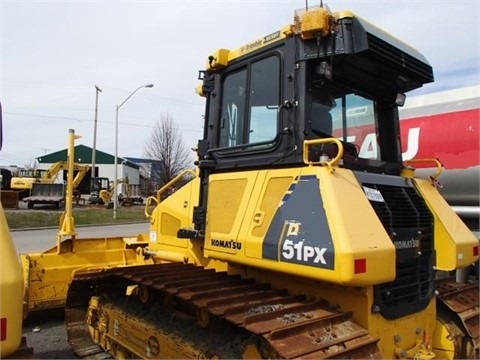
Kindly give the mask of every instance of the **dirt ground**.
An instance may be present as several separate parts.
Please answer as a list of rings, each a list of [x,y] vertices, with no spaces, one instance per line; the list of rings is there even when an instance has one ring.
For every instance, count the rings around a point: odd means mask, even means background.
[[[37,316],[33,315],[24,322],[23,329],[23,334],[26,338],[27,347],[33,348],[33,359],[77,359],[68,344],[63,312],[59,311],[54,312],[49,312],[41,316]]]

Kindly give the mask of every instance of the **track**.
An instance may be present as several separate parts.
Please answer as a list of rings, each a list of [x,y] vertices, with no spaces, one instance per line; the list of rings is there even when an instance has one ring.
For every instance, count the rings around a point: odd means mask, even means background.
[[[377,345],[378,339],[372,338],[367,331],[353,322],[350,314],[329,309],[326,303],[307,301],[303,296],[290,296],[286,290],[272,290],[269,284],[258,284],[252,279],[243,279],[238,276],[206,269],[188,264],[171,263],[158,265],[138,266],[111,269],[96,273],[76,274],[67,296],[66,319],[69,340],[77,356],[84,358],[110,358],[104,348],[114,352],[120,349],[129,356],[147,358],[153,356],[162,357],[160,346],[169,341],[172,352],[179,351],[180,357],[220,358],[252,356],[250,344],[254,343],[255,355],[263,357],[300,358],[381,358]],[[130,329],[143,328],[135,334],[131,333],[122,338],[119,330],[123,324]],[[91,332],[103,348],[91,340]],[[236,343],[235,350],[222,345]],[[151,315],[160,308],[165,309],[162,313]],[[96,295],[93,308],[89,300]],[[127,291],[137,296],[124,296]],[[110,320],[115,317],[115,326]],[[175,321],[170,321],[175,313]]]
[[[462,353],[456,354],[456,358],[473,359],[479,359],[479,350],[480,346],[479,335],[479,318],[480,314],[479,303],[479,286],[478,282],[467,284],[459,284],[452,280],[446,279],[438,281],[437,286],[438,295],[437,300],[441,315],[442,321],[449,329],[457,344],[462,344],[462,346],[457,346],[458,349],[462,349]]]

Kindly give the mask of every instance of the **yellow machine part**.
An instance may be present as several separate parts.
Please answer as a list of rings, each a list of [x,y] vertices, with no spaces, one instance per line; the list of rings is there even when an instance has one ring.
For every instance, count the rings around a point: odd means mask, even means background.
[[[162,264],[174,261],[178,266],[201,265],[206,269],[240,275],[244,279],[254,279],[257,284],[270,283],[273,289],[288,289],[288,296],[305,296],[309,301],[327,299],[329,308],[352,314],[353,321],[366,330],[371,338],[379,340],[377,346],[384,357],[430,359],[448,355],[459,345],[447,343],[443,335],[448,329],[438,321],[435,297],[422,309],[410,315],[388,320],[374,310],[375,298],[373,285],[390,280],[394,277],[395,254],[392,243],[369,206],[364,194],[352,172],[338,168],[333,172],[321,167],[310,167],[302,169],[241,172],[210,176],[209,195],[217,200],[209,202],[206,239],[178,239],[177,230],[193,227],[191,216],[193,207],[197,205],[200,181],[197,177],[157,205],[150,218],[151,226],[149,241],[146,247],[140,246],[129,264]],[[199,346],[174,332],[161,330],[152,323],[144,323],[145,309],[133,305],[119,306],[100,297],[92,297],[86,314],[91,336],[95,342],[118,357],[195,357],[212,355],[199,353]],[[310,195],[315,188],[324,202],[314,210],[315,219],[320,219],[323,212],[327,222],[335,252],[333,269],[317,268],[301,263],[286,263],[276,260],[262,259],[262,241],[268,238],[268,231],[274,221],[275,213],[295,191],[301,191],[301,186],[308,186]],[[150,290],[143,290],[142,271],[150,283],[159,270],[153,273],[147,268],[134,269],[137,282],[125,281],[125,301],[136,296],[152,310],[162,307],[163,303],[149,297]],[[300,234],[303,224],[293,221],[294,212],[287,214],[288,221],[280,236]],[[67,323],[75,333],[75,325],[86,317],[74,308],[68,312],[81,317]],[[258,349],[245,344],[251,357],[258,355]],[[346,218],[344,214],[352,214],[352,209],[358,210],[358,216]],[[360,268],[354,264],[356,259],[365,259]],[[203,324],[202,313],[197,313],[197,323]],[[197,280],[189,279],[193,286],[200,287]],[[179,319],[191,319],[183,313]],[[83,271],[78,269],[80,283]],[[316,203],[312,195],[309,203]],[[86,273],[86,280],[94,275]],[[161,288],[160,282],[154,281]]]
[[[23,268],[25,289],[23,294],[24,302],[24,317],[33,311],[64,307],[68,287],[76,271],[80,270],[93,272],[106,267],[135,265],[147,263],[137,250],[147,245],[147,234],[140,234],[136,237],[130,238],[123,237],[101,238],[78,238],[66,239],[60,243],[60,249],[55,246],[43,252],[37,253],[20,254],[21,264]]]
[[[153,212],[150,218],[151,227],[150,228],[150,241],[149,248],[156,250],[174,250],[179,247],[186,249],[189,245],[190,241],[186,239],[179,239],[177,236],[177,231],[182,228],[193,228],[192,217],[193,209],[198,203],[200,183],[200,179],[197,177],[179,189],[172,195],[160,202]],[[158,245],[161,239],[161,246]]]
[[[437,333],[442,330],[436,318],[435,298],[431,301],[425,309],[399,319],[389,320],[371,311],[374,302],[373,285],[392,280],[394,276],[395,252],[391,241],[368,203],[364,194],[352,172],[337,167],[333,173],[322,167],[309,167],[302,169],[275,170],[214,174],[209,177],[209,196],[216,201],[208,201],[206,240],[178,239],[176,235],[179,228],[191,227],[189,215],[198,197],[198,178],[188,184],[157,207],[151,217],[150,250],[155,250],[160,258],[183,261],[231,273],[236,273],[270,283],[277,288],[288,288],[292,294],[306,294],[313,298],[324,298],[344,311],[351,311],[356,322],[369,331],[371,335],[380,339],[379,348],[386,357],[402,357],[415,356],[426,359],[431,358],[433,351],[424,345],[425,338],[435,337],[428,344],[434,344],[440,355],[452,344],[439,345]],[[305,179],[318,181],[317,191],[321,194],[323,206],[318,208],[315,217],[324,211],[331,233],[332,242],[335,246],[335,269],[325,269],[262,259],[262,244],[273,221],[274,213],[296,186]],[[280,234],[294,234],[303,226],[290,220]],[[365,273],[355,274],[355,259],[363,259]],[[346,214],[351,214],[352,209],[356,209],[358,216],[346,218]],[[452,238],[458,238],[452,228]],[[437,215],[435,222],[441,223]]]
[[[300,169],[252,171],[210,175],[209,196],[213,201],[208,201],[205,255],[212,258],[239,263],[342,285],[357,286],[371,285],[393,280],[395,276],[395,249],[389,237],[370,205],[352,172],[338,168],[333,174],[323,167],[309,167]],[[294,188],[298,200],[288,208],[284,206],[287,198],[292,196]],[[308,235],[318,242],[308,244],[301,238]],[[304,215],[310,211],[312,217],[309,224]],[[354,208],[357,216],[349,216]],[[274,218],[274,214],[281,214],[283,218]]]
[[[140,283],[144,277],[158,288],[178,289],[180,297],[189,293],[189,284],[200,291],[205,280],[197,276],[197,280],[185,278],[187,264],[178,263],[175,270],[184,277],[178,282],[174,274],[162,279],[168,283],[163,286],[161,275],[157,281],[154,276],[162,271],[159,266],[153,272],[146,267],[133,269],[135,280],[141,284],[135,286],[133,281],[127,281],[126,295],[122,300],[120,296],[92,297],[87,313],[83,314],[74,308],[68,310],[69,318],[67,322],[75,342],[80,341],[78,337],[78,325],[85,317],[94,343],[111,352],[117,357],[153,358],[199,358],[205,340],[220,341],[221,345],[232,344],[232,350],[246,348],[248,344],[237,347],[233,346],[237,339],[219,328],[222,323],[214,321],[212,327],[205,331],[197,328],[196,320],[201,327],[207,326],[214,316],[197,312],[197,318],[182,314],[176,317],[176,310],[162,312],[161,309],[170,297],[152,296],[153,289],[145,290],[148,286]],[[420,359],[432,358],[432,351],[423,347],[424,332],[432,332],[435,325],[435,302],[433,298],[426,309],[400,319],[388,320],[370,311],[373,303],[373,294],[372,287],[363,288],[335,286],[293,276],[284,276],[264,270],[230,264],[227,270],[232,274],[240,274],[244,279],[255,278],[257,284],[268,283],[275,289],[288,289],[290,297],[297,295],[306,295],[310,302],[321,299],[328,299],[330,304],[323,309],[340,309],[345,312],[352,312],[355,323],[367,330],[370,339],[379,339],[378,347],[385,358],[395,358],[396,354],[400,357],[404,354],[419,355],[422,351],[430,357],[416,356]],[[249,307],[255,308],[255,304],[248,306],[250,300],[246,294],[244,301],[240,304],[233,293],[231,303],[225,300],[230,295],[226,293],[212,299],[212,306],[223,304],[227,313],[242,304],[245,309],[237,314],[248,313]],[[351,322],[346,321],[333,325],[331,319],[319,332],[337,331],[346,333],[352,336],[359,331]],[[265,308],[273,307],[276,302],[282,304],[281,299],[266,302]],[[204,290],[207,297],[208,292],[215,291],[210,283]],[[294,335],[288,336],[286,331],[282,331],[290,343],[294,339]],[[201,295],[192,297],[193,302],[202,302]],[[272,327],[279,326],[274,318],[271,325],[263,325]],[[249,324],[240,322],[239,331]],[[207,349],[220,349],[208,344]],[[222,284],[218,284],[217,290],[222,291]],[[256,358],[255,354],[249,353],[249,358]],[[211,262],[211,268],[220,263]],[[87,352],[89,347],[85,346],[83,351]],[[288,318],[286,310],[282,315]],[[147,321],[146,317],[151,318],[151,322]],[[258,322],[262,315],[258,314]],[[73,303],[78,299],[74,296]],[[85,274],[87,279],[91,274]],[[238,309],[231,313],[236,314]],[[249,349],[254,352],[255,348]]]
[[[433,336],[434,350],[438,357],[442,359],[455,359],[458,355],[455,350],[454,334],[450,331],[449,327],[438,319]],[[458,328],[458,333],[462,333],[461,332]]]
[[[437,190],[432,182],[428,180],[414,179],[417,187],[433,214],[435,219],[435,234],[436,266],[438,270],[449,271],[469,266],[478,260],[478,240],[472,232],[463,222]]]
[[[198,242],[177,238],[177,231],[181,228],[193,227],[190,217],[198,198],[198,178],[192,181],[156,207],[151,217],[150,250],[181,252],[188,261],[200,265],[207,266],[209,261],[233,262],[314,279],[320,279],[338,284],[357,286],[381,283],[393,280],[395,273],[395,249],[387,234],[373,211],[352,172],[341,169],[332,173],[320,166],[301,169],[252,171],[210,175],[209,196],[216,201],[208,201],[206,238],[202,241],[203,253]],[[275,213],[292,186],[301,186],[302,179],[312,180],[310,186],[317,186],[315,190],[323,199],[323,207],[315,205],[316,215],[325,214],[324,228],[329,238],[324,241],[334,244],[327,250],[311,246],[298,250],[284,244],[283,251],[295,252],[294,257],[301,257],[301,261],[293,262],[271,261],[262,254],[262,247]],[[302,224],[291,218],[280,224],[279,233],[281,237],[302,236]],[[351,213],[351,208],[357,209],[359,217],[347,218],[346,214]],[[364,223],[369,223],[369,227],[363,227]],[[311,261],[302,262],[304,258]],[[279,247],[275,252],[282,251]]]
[[[49,184],[53,183],[53,179],[38,178],[22,177],[15,177],[11,179],[11,188],[17,190],[31,190],[33,186],[33,183],[45,183]]]
[[[476,339],[472,340],[468,337],[465,336],[465,330],[456,323],[451,316],[438,319],[432,339],[433,351],[437,354],[437,358],[450,360],[457,359],[479,359],[478,334]],[[475,315],[478,317],[478,307]],[[478,329],[478,319],[477,321],[477,331]]]
[[[1,257],[0,266],[0,283],[1,287],[0,296],[0,359],[13,354],[20,347],[22,335],[22,301],[23,285],[22,270],[18,259],[16,250],[11,236],[2,205],[0,203],[0,251]]]
[[[112,199],[112,193],[110,191],[103,189],[99,191],[99,198],[106,204],[108,204]]]
[[[232,273],[236,272],[247,278],[255,278],[258,283],[269,282],[275,289],[288,289],[290,295],[305,295],[310,299],[328,299],[329,306],[343,311],[352,313],[354,321],[363,328],[374,338],[379,339],[378,347],[383,357],[388,359],[401,358],[401,354],[417,354],[423,350],[423,344],[425,333],[432,336],[436,325],[436,313],[435,298],[431,301],[425,309],[410,315],[397,319],[389,320],[378,314],[372,313],[374,301],[373,287],[351,287],[334,285],[309,279],[305,277],[292,276],[255,268],[239,266],[231,263],[227,270]],[[433,354],[432,350],[428,350],[429,355]]]
[[[130,311],[115,306],[99,297],[92,297],[86,320],[88,324],[95,325],[90,328],[91,335],[94,341],[110,352],[117,358],[144,358],[169,359],[215,359],[220,357],[214,353],[200,350],[199,345],[220,351],[230,347],[230,343],[223,343],[214,337],[204,338],[195,333],[195,319],[178,318],[173,322],[168,319],[163,319],[172,329],[171,333],[164,333],[151,324],[132,315]],[[246,350],[255,349],[248,342],[244,342],[243,346]],[[241,354],[231,352],[231,358],[240,358]],[[225,331],[230,330],[226,326]],[[258,352],[256,358],[260,358]]]

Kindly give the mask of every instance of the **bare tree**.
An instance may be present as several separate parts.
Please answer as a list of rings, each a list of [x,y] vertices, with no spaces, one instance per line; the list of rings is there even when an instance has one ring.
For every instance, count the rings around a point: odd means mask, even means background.
[[[157,122],[150,137],[147,141],[144,151],[145,156],[151,159],[160,161],[162,169],[160,176],[160,184],[157,186],[162,186],[171,180],[183,170],[193,166],[193,159],[191,150],[184,144],[181,133],[174,120],[168,113],[161,115],[160,122]]]

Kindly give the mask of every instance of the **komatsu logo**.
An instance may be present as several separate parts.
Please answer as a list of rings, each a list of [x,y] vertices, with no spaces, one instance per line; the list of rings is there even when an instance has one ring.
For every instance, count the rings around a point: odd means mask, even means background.
[[[417,239],[409,239],[411,240],[398,241],[394,242],[395,246],[396,249],[399,250],[406,249],[419,248],[420,244],[420,241]]]
[[[213,246],[225,248],[235,250],[241,250],[242,246],[242,244],[243,243],[232,240],[223,240],[211,239],[211,246]]]
[[[287,260],[293,260],[310,263],[327,265],[324,255],[328,248],[322,248],[315,246],[306,245],[304,239],[298,241],[289,239],[289,237],[296,237],[299,235],[301,223],[295,222],[289,222],[286,224],[288,226],[286,234],[286,238],[283,243],[282,250],[282,256]]]

